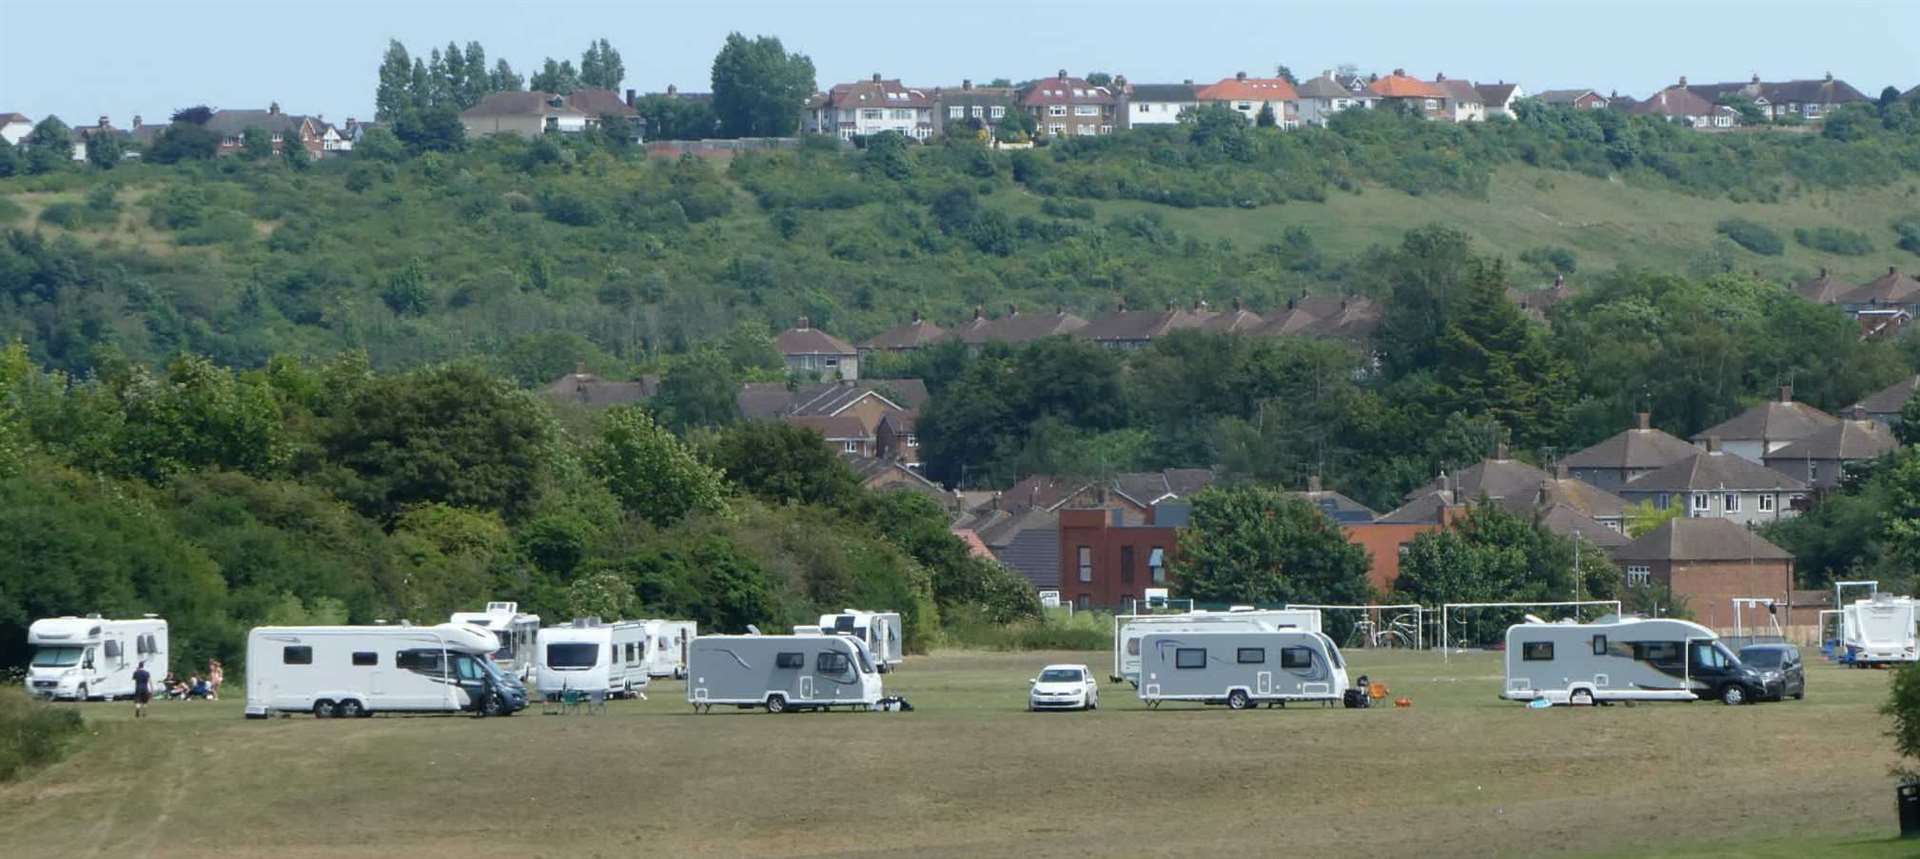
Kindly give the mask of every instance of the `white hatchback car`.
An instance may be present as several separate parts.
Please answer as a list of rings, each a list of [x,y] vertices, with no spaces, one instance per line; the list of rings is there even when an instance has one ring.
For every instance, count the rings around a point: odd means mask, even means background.
[[[1098,708],[1098,685],[1093,674],[1086,665],[1056,664],[1045,667],[1036,678],[1030,679],[1029,710],[1057,709],[1094,710]]]

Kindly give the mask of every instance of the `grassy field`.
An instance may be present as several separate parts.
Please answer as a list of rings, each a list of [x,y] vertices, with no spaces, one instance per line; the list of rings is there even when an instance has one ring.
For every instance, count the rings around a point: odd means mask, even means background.
[[[1288,709],[1237,713],[1194,706],[1145,711],[1125,686],[1105,685],[1101,712],[1025,714],[1023,679],[1047,661],[1087,661],[1104,675],[1103,654],[945,652],[913,659],[886,684],[918,707],[911,714],[691,714],[679,683],[658,683],[649,702],[614,702],[604,715],[479,720],[449,717],[243,721],[240,701],[157,705],[150,720],[133,722],[128,704],[86,705],[92,736],[70,759],[0,789],[0,824],[9,857],[296,856],[937,855],[1290,855],[1907,856],[1917,851],[1896,841],[1889,744],[1876,712],[1888,675],[1815,666],[1806,701],[1732,708],[1708,703],[1536,711],[1497,700],[1501,668],[1496,655],[1351,654],[1353,666],[1413,700],[1411,709]]]

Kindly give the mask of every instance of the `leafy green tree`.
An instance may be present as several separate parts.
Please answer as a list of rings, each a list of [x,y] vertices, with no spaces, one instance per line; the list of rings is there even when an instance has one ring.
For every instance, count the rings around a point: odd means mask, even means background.
[[[522,90],[524,86],[524,80],[522,76],[515,72],[506,59],[502,58],[497,61],[490,77],[491,90],[498,92],[513,92]]]
[[[695,140],[715,137],[719,124],[710,104],[703,100],[698,101],[660,94],[655,94],[638,99],[633,107],[645,121],[647,138],[654,140]]]
[[[1920,444],[1920,397],[1910,397],[1902,407],[1893,429],[1897,439],[1901,444],[1909,446]]]
[[[427,280],[424,268],[418,260],[413,260],[394,271],[381,295],[382,299],[397,316],[417,316],[426,313],[432,305],[433,294]]]
[[[637,602],[633,587],[617,572],[599,572],[584,576],[572,583],[567,590],[567,605],[570,616],[575,618],[598,617],[609,620],[630,617],[636,614]]]
[[[241,156],[247,160],[259,161],[269,158],[273,155],[273,148],[270,135],[265,129],[256,126],[245,129],[242,134]]]
[[[25,163],[27,173],[38,175],[65,169],[72,164],[73,132],[57,117],[47,117],[36,124],[22,142],[26,152]]]
[[[806,100],[816,90],[814,66],[809,57],[798,53],[788,53],[777,37],[761,36],[751,40],[737,32],[729,34],[712,67],[713,108],[725,137],[783,137],[792,135],[799,124],[800,114]]]
[[[601,438],[590,451],[589,459],[627,511],[658,526],[668,526],[694,513],[724,513],[727,507],[722,473],[700,461],[693,451],[666,429],[656,424],[646,412],[635,408],[615,408],[607,414]]]
[[[85,142],[85,153],[88,163],[100,169],[111,169],[118,166],[124,154],[124,146],[117,134],[100,132],[87,135]]]
[[[1255,119],[1255,126],[1259,128],[1273,128],[1277,126],[1278,122],[1274,111],[1270,102],[1263,104]]]
[[[1920,758],[1920,664],[1909,663],[1896,671],[1890,685],[1887,701],[1880,707],[1880,713],[1892,720],[1891,736],[1901,761],[1893,770],[1894,774],[1908,780],[1920,778],[1920,771],[1909,764],[1910,760]]]
[[[407,562],[405,581],[397,600],[403,616],[413,619],[440,618],[468,606],[482,605],[496,593],[497,566],[506,560],[512,548],[509,532],[496,514],[459,508],[436,502],[413,506],[403,511],[394,524],[393,541]]]
[[[839,507],[849,503],[860,487],[853,473],[828,446],[817,431],[776,421],[745,421],[726,428],[703,444],[703,458],[741,489],[774,503],[793,503]]]
[[[652,406],[667,426],[682,432],[695,427],[725,426],[739,419],[737,396],[740,386],[739,374],[717,349],[699,349],[675,361],[663,376]]]
[[[454,152],[465,147],[465,129],[456,111],[449,106],[439,106],[403,114],[393,124],[391,133],[415,153],[428,152]]]
[[[541,70],[533,74],[529,81],[529,90],[539,92],[547,92],[562,95],[570,94],[582,86],[580,75],[570,60],[556,61],[551,58],[547,58]]]
[[[477,104],[484,96],[495,90],[496,80],[488,68],[484,48],[476,41],[469,41],[462,53],[463,65],[460,78],[461,84],[456,93],[459,108],[465,109]]]
[[[579,81],[582,86],[618,91],[624,79],[625,69],[619,52],[611,46],[607,39],[603,38],[590,45],[583,53],[579,69]]]
[[[1369,563],[1365,550],[1349,542],[1340,528],[1320,509],[1266,485],[1212,487],[1192,497],[1192,524],[1179,535],[1179,551],[1170,569],[1182,593],[1203,601],[1274,603],[1305,601],[1348,604],[1367,602],[1372,592],[1367,580]]]
[[[1276,67],[1276,77],[1285,80],[1291,85],[1298,85],[1298,81],[1288,65],[1279,63]]]
[[[23,168],[18,150],[11,142],[0,138],[0,178],[10,177],[20,172]]]
[[[375,96],[376,119],[385,122],[391,122],[419,107],[418,93],[413,86],[413,61],[403,44],[397,40],[391,40],[378,68],[378,83]]]
[[[1400,596],[1427,604],[1450,602],[1538,601],[1609,598],[1619,590],[1620,575],[1602,553],[1589,545],[1576,553],[1574,541],[1549,532],[1538,523],[1501,509],[1497,504],[1482,500],[1448,528],[1420,534],[1406,546],[1395,588]],[[1517,611],[1485,611],[1470,617],[1465,641],[1492,641],[1517,615]]]
[[[164,165],[193,160],[209,160],[216,156],[220,140],[218,135],[199,124],[176,121],[160,132],[143,157],[144,161]]]
[[[1683,516],[1685,512],[1684,506],[1677,504],[1670,505],[1667,509],[1659,509],[1650,500],[1628,505],[1625,511],[1625,529],[1628,536],[1636,539],[1657,529],[1667,522]]]

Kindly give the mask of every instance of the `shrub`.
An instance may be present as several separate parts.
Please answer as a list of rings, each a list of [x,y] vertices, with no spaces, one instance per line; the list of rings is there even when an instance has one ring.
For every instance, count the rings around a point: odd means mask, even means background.
[[[1095,210],[1091,204],[1083,201],[1055,199],[1050,198],[1043,201],[1041,205],[1042,213],[1056,217],[1083,220],[1092,220],[1095,216]]]
[[[25,210],[8,197],[0,196],[0,224],[12,223],[24,216]]]
[[[82,720],[75,707],[57,708],[31,700],[15,689],[0,690],[0,782],[12,781],[29,769],[56,761],[64,755],[71,739],[82,731]]]
[[[1756,254],[1772,256],[1781,255],[1784,251],[1784,243],[1778,234],[1764,225],[1741,218],[1732,218],[1720,221],[1715,230],[1742,247]]]
[[[255,237],[253,222],[243,214],[232,211],[221,211],[208,216],[202,224],[179,231],[177,241],[183,245],[193,245],[236,244],[245,242]]]
[[[72,202],[58,202],[48,205],[40,214],[38,220],[42,223],[60,227],[66,229],[79,229],[87,219],[85,209],[79,204]]]
[[[1895,246],[1920,256],[1920,216],[1907,216],[1893,222],[1892,228],[1898,237]],[[0,210],[0,221],[6,220],[5,210]]]
[[[1794,234],[1797,242],[1805,247],[1839,255],[1852,256],[1862,256],[1873,252],[1872,240],[1862,232],[1838,227],[1797,228]]]
[[[1575,273],[1577,266],[1577,258],[1574,252],[1568,248],[1555,246],[1539,246],[1522,252],[1519,256],[1520,261],[1547,273],[1566,275]]]
[[[1108,649],[1112,641],[1112,615],[1090,612],[1077,612],[1067,616],[1063,609],[1048,613],[1041,618],[1002,624],[990,622],[974,611],[950,612],[947,633],[953,644],[963,647],[1005,651],[1050,650],[1074,650],[1095,651]]]

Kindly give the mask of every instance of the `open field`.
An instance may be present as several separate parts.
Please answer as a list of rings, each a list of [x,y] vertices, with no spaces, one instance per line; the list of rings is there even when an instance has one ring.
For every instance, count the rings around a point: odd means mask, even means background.
[[[157,704],[149,721],[133,723],[130,704],[86,704],[94,735],[68,760],[0,789],[0,824],[8,857],[291,856],[940,855],[1340,855],[1905,856],[1916,851],[1895,842],[1890,746],[1876,710],[1889,675],[1811,665],[1808,700],[1734,708],[1707,703],[1535,711],[1498,700],[1499,656],[1352,653],[1351,666],[1414,700],[1413,708],[1351,711],[1313,707],[1239,713],[1174,705],[1148,713],[1123,685],[1105,685],[1099,713],[1025,714],[1025,678],[1046,661],[1088,662],[1104,677],[1104,653],[941,653],[911,660],[887,685],[919,708],[909,714],[691,714],[679,683],[657,683],[651,701],[612,703],[603,716],[544,717],[537,706],[514,719],[420,718],[241,720],[237,686],[225,702]]]

